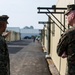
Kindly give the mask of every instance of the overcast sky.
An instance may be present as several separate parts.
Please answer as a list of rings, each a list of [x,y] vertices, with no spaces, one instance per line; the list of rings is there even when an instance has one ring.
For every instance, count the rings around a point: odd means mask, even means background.
[[[18,27],[22,28],[26,26],[32,26],[30,25],[34,26],[35,29],[39,29],[43,28],[43,25],[42,24],[38,24],[38,21],[47,21],[48,19],[48,17],[44,14],[38,14],[37,11],[38,13],[37,7],[50,7],[58,2],[56,1],[58,0],[0,0],[0,15],[8,15],[10,17],[8,21],[9,23],[8,27]]]

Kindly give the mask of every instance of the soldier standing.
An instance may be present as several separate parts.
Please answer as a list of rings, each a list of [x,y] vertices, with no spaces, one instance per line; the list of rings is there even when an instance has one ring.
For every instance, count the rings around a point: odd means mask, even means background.
[[[7,20],[9,17],[7,15],[4,15],[0,16],[0,75],[10,75],[10,66],[9,55],[7,45],[5,39],[4,35],[3,37],[2,34],[5,30],[7,26],[8,23]]]
[[[68,25],[72,26],[72,28],[69,28],[61,37],[57,46],[57,52],[58,56],[63,57],[61,58],[66,58],[67,56],[67,64],[68,68],[67,73],[66,75],[75,75],[75,4],[70,4],[72,5],[67,5],[67,10],[66,14],[68,19]]]

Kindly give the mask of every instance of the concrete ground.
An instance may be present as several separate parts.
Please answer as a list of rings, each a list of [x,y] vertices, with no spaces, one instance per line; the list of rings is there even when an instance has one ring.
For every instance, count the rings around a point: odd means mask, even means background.
[[[11,75],[51,75],[51,73],[48,66],[47,62],[45,58],[45,53],[43,52],[41,44],[36,41],[36,42],[31,41],[33,40],[20,40],[22,41],[17,41],[9,43],[8,44],[7,42],[9,51],[10,59],[10,67]]]

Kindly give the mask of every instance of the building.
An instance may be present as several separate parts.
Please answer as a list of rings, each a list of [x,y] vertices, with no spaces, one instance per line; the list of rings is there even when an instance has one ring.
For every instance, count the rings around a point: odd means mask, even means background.
[[[51,57],[56,67],[60,74],[61,75],[65,75],[66,70],[66,66],[67,62],[65,57],[65,59],[63,59],[59,57],[58,56],[56,51],[57,47],[57,44],[60,38],[63,33],[64,32],[68,29],[67,20],[65,14],[67,6],[67,5],[71,4],[75,4],[75,0],[58,0],[56,4],[57,5],[55,5],[51,7],[55,10],[51,11],[55,13],[51,13],[49,11],[46,12],[49,12],[48,14],[49,20],[47,20],[51,23],[46,24],[41,33],[42,33],[42,43],[44,51],[47,52],[46,58],[47,56],[50,57]],[[61,8],[58,10],[54,8],[56,8]],[[64,8],[66,9],[61,9]]]
[[[13,31],[20,34],[20,39],[24,39],[24,37],[29,36],[27,37],[35,36],[39,36],[40,34],[40,30],[39,29],[27,28],[26,27],[22,29],[21,29],[18,27],[7,27],[7,29],[5,30],[9,31]]]
[[[35,36],[39,36],[40,34],[40,33],[39,29],[21,29],[21,39],[22,39],[27,36],[30,37]]]
[[[21,39],[20,28],[18,27],[8,27],[7,26],[6,31],[9,32],[11,33],[7,36],[6,40],[7,38],[7,41],[16,41]]]

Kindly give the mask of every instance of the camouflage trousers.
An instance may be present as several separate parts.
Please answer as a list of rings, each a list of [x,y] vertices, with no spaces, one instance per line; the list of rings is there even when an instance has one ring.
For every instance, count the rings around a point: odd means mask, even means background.
[[[66,67],[66,71],[65,75],[75,75],[75,64],[67,64]]]
[[[0,75],[10,75],[10,65],[9,62],[6,66],[4,63],[0,63]]]

